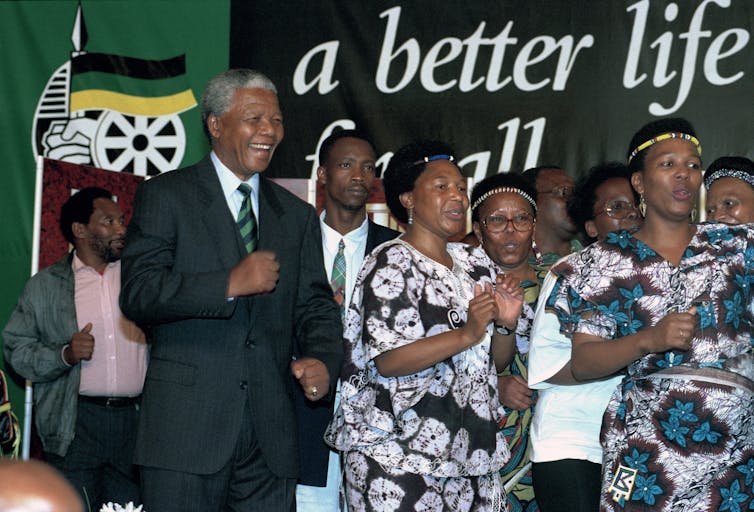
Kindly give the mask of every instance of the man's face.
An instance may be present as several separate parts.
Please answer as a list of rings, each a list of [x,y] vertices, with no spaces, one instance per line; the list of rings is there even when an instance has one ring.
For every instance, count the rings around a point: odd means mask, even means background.
[[[348,137],[343,137],[334,143],[325,162],[318,169],[318,179],[324,186],[325,192],[329,200],[328,204],[340,209],[354,211],[362,209],[365,205],[375,178],[375,154],[371,145],[363,139]]]
[[[228,111],[219,117],[212,114],[207,118],[207,125],[213,140],[213,148],[222,163],[230,169],[236,176],[245,181],[255,173],[263,172],[268,166],[276,147],[282,140],[284,135],[283,120],[276,94],[270,90],[259,88],[244,88],[236,91]]]
[[[567,202],[573,192],[573,179],[561,169],[551,168],[553,169],[544,169],[538,174],[536,182],[537,198],[537,223],[539,227],[549,226],[553,233],[559,234],[562,240],[569,240],[576,234],[576,226],[567,213]]]
[[[123,213],[118,205],[110,199],[98,198],[94,202],[94,210],[85,229],[85,239],[83,243],[87,243],[92,253],[106,263],[117,261],[120,257],[124,247],[126,230]]]

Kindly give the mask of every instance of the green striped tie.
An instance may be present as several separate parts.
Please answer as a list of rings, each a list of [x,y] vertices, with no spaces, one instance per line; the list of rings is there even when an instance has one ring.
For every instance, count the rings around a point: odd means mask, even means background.
[[[254,252],[257,244],[257,225],[255,216],[251,204],[251,199],[250,197],[252,189],[250,185],[246,183],[242,183],[238,186],[238,190],[244,195],[244,198],[238,215],[237,222],[241,236],[248,253]]]
[[[334,295],[335,300],[341,308],[341,315],[345,308],[346,304],[344,304],[345,296],[346,266],[344,251],[345,247],[344,240],[341,239],[338,246],[338,250],[333,263],[330,282]]]

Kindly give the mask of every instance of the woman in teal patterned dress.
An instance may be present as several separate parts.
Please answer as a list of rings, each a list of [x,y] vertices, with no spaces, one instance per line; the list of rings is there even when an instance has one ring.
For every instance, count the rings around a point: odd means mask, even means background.
[[[547,303],[559,316],[563,332],[572,335],[572,372],[578,380],[598,378],[627,367],[627,376],[612,398],[603,419],[601,442],[604,450],[601,510],[682,512],[754,510],[754,390],[752,356],[752,340],[754,316],[754,230],[751,225],[693,224],[691,218],[701,181],[701,147],[690,124],[682,119],[662,119],[646,125],[633,137],[628,154],[633,186],[640,195],[640,208],[646,217],[643,225],[634,235],[625,231],[613,234],[552,268],[559,279]]]

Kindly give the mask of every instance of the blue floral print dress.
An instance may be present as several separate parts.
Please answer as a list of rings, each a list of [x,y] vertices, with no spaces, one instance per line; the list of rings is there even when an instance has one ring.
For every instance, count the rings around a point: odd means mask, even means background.
[[[564,333],[583,332],[610,340],[629,335],[658,323],[667,313],[697,307],[697,321],[690,350],[648,354],[628,366],[626,377],[613,396],[603,418],[601,441],[604,450],[601,511],[645,510],[675,512],[724,511],[736,512],[754,510],[754,391],[752,354],[754,261],[754,227],[701,224],[676,267],[626,231],[611,234],[604,242],[596,243],[553,268],[559,280],[548,300],[548,307],[557,312]]]

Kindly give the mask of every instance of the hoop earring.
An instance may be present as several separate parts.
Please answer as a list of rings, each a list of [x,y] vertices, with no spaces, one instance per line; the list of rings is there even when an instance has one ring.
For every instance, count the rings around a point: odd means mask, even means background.
[[[645,199],[642,193],[640,196],[638,208],[640,213],[642,217],[646,217],[646,209],[647,207]]]
[[[408,223],[409,225],[413,224],[413,213],[414,209],[413,208],[409,208],[408,211]]]
[[[696,207],[694,207],[691,211],[690,216],[691,222],[692,224],[696,222],[698,211]]]

